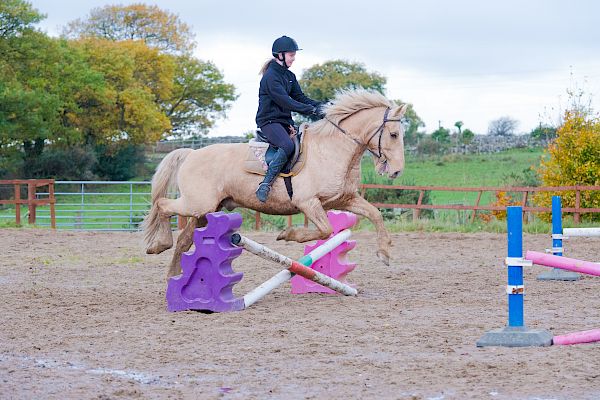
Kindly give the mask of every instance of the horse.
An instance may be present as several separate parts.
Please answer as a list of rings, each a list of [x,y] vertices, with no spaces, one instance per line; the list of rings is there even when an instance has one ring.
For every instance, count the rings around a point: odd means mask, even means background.
[[[385,265],[389,265],[391,241],[379,210],[363,198],[359,193],[361,158],[366,150],[372,154],[377,172],[393,179],[402,174],[405,165],[404,150],[404,115],[408,105],[398,105],[374,90],[357,89],[343,91],[337,94],[333,101],[324,107],[325,118],[307,125],[304,134],[303,150],[306,154],[305,166],[292,179],[294,191],[291,200],[282,179],[276,179],[266,202],[262,203],[255,197],[255,190],[263,177],[244,171],[244,162],[248,149],[248,143],[216,144],[195,150],[185,148],[173,150],[161,161],[152,179],[151,208],[142,225],[148,254],[158,254],[174,246],[170,218],[173,214],[189,218],[186,226],[179,235],[167,277],[181,274],[180,255],[191,247],[194,229],[206,225],[205,214],[225,209],[230,211],[239,206],[272,215],[290,215],[302,212],[316,226],[316,230],[304,227],[289,227],[278,235],[277,240],[304,242],[328,238],[333,231],[325,211],[332,209],[349,211],[369,219],[376,228],[378,248],[375,254]],[[167,194],[177,188],[180,195],[177,199],[167,198]]]

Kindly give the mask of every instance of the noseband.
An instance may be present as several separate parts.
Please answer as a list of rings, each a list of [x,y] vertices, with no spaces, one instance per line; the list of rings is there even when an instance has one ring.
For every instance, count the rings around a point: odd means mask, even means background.
[[[337,124],[332,121],[326,117],[326,120],[336,127],[339,130],[360,146],[364,146],[373,156],[379,159],[382,157],[381,144],[384,127],[387,122],[399,122],[403,119],[388,119],[389,110],[391,108],[387,107],[384,113],[383,120],[379,127],[375,131],[369,138],[365,144],[360,143],[359,141],[352,137],[342,128]],[[378,141],[378,154],[377,154],[369,148],[369,144],[374,137],[379,134]]]

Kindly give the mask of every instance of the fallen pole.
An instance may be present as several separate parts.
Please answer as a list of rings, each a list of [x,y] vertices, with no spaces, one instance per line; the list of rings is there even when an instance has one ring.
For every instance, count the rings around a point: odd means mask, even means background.
[[[567,345],[585,343],[589,343],[593,342],[600,341],[600,329],[594,329],[585,331],[575,332],[567,334],[555,336],[553,338],[553,345]]]
[[[313,270],[309,266],[349,238],[351,234],[351,230],[344,230],[336,235],[321,246],[301,259],[302,263],[295,261],[241,235],[238,233],[232,235],[231,242],[233,245],[241,247],[250,252],[264,259],[272,261],[284,266],[286,270],[282,271],[249,293],[244,297],[245,307],[249,306],[267,294],[282,283],[290,279],[294,273],[296,274],[343,294],[349,296],[357,296],[357,290],[347,285],[317,271]]]
[[[534,264],[562,269],[596,276],[600,276],[600,265],[593,262],[584,261],[565,257],[563,256],[556,256],[534,251],[527,251],[524,259],[532,261]]]

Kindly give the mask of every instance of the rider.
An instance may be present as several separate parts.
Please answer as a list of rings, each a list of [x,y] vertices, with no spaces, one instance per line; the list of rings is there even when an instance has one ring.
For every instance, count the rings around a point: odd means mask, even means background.
[[[272,184],[294,151],[294,144],[291,137],[294,133],[294,123],[291,116],[291,111],[320,118],[324,116],[320,109],[321,103],[309,98],[302,92],[295,75],[289,69],[295,60],[296,51],[300,50],[295,40],[285,35],[275,40],[272,46],[272,52],[273,58],[266,62],[261,71],[262,76],[259,89],[259,104],[256,119],[257,126],[271,144],[278,148],[276,153],[269,165],[264,179],[256,191],[257,198],[262,202],[266,202]]]

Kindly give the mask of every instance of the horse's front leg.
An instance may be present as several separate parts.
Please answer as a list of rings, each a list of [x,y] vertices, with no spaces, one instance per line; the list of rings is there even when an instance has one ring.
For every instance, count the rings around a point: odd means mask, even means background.
[[[315,230],[303,227],[291,227],[280,233],[276,240],[281,240],[303,242],[329,238],[333,230],[326,213],[322,206],[321,202],[317,199],[311,199],[301,204],[296,205],[317,228],[317,230]]]
[[[386,265],[390,265],[390,257],[391,239],[387,230],[384,225],[383,218],[380,211],[365,199],[360,196],[356,195],[345,206],[340,207],[346,210],[365,217],[369,219],[375,226],[377,234],[378,247],[377,256]]]

